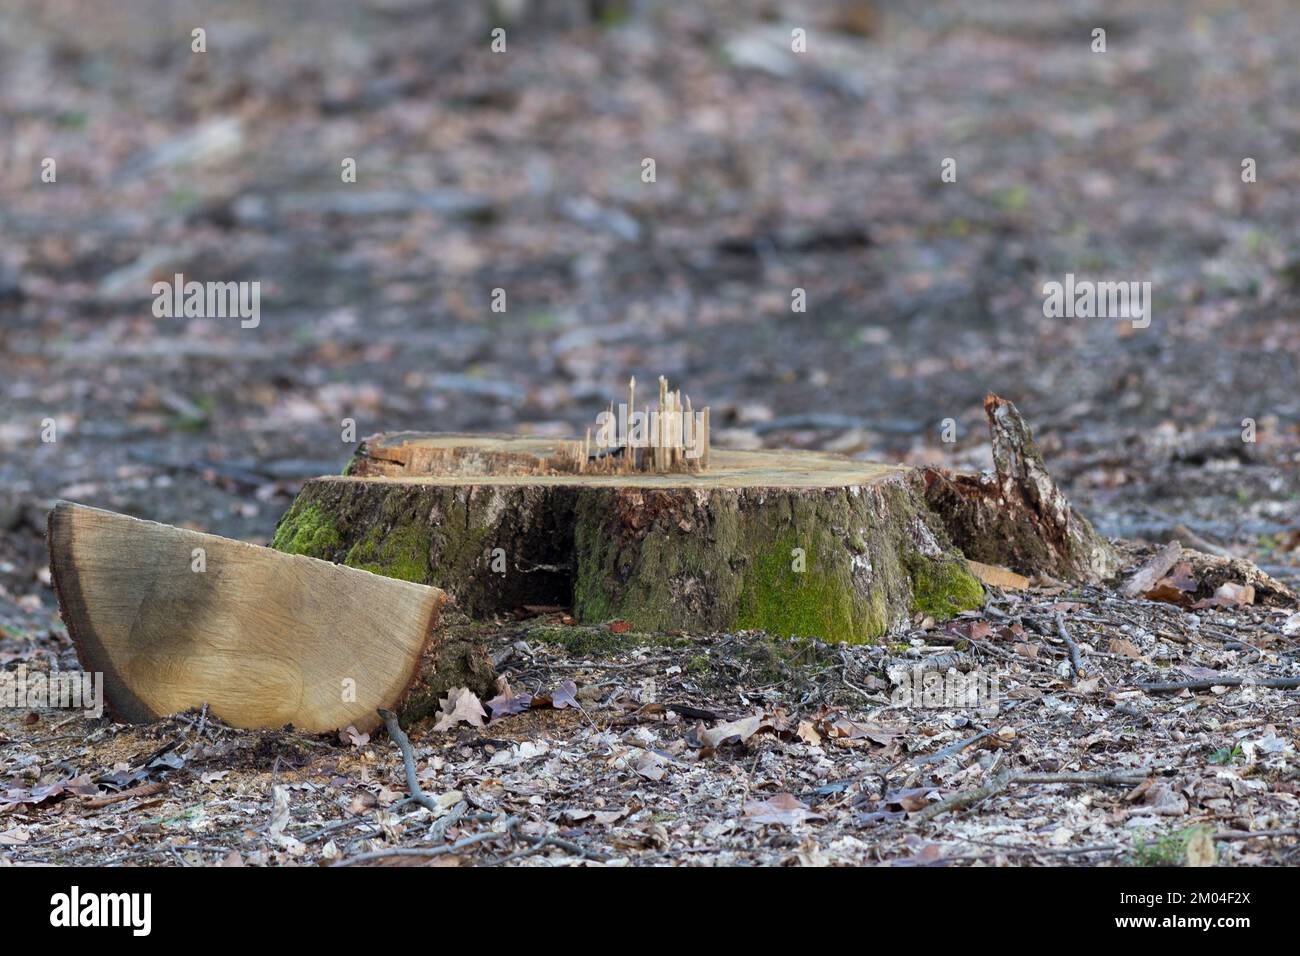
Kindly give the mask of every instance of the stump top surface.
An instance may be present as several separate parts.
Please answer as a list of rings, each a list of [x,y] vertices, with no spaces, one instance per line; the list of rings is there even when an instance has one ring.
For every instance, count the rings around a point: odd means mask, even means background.
[[[559,452],[561,440],[542,437],[401,432],[367,437],[348,476],[328,476],[331,481],[389,481],[441,485],[532,485],[594,487],[673,488],[766,487],[845,487],[869,485],[907,471],[906,466],[859,461],[828,453],[781,450],[739,450],[713,449],[708,472],[655,474],[646,472],[607,474],[548,473],[544,462]]]

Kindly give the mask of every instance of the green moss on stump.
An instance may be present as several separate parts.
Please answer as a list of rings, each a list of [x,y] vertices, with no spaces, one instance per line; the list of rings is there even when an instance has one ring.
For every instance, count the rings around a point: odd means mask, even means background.
[[[901,477],[866,489],[713,490],[707,493],[666,495],[652,490],[592,491],[578,501],[576,534],[577,568],[574,589],[574,615],[585,623],[621,617],[643,630],[760,630],[778,637],[808,637],[832,643],[868,643],[903,625],[918,610],[941,620],[982,603],[983,591],[947,540],[942,527],[923,505],[919,485]],[[795,570],[796,548],[804,552],[803,570]]]
[[[429,550],[429,537],[425,530],[414,524],[405,524],[386,532],[381,527],[375,527],[360,541],[349,550],[343,561],[346,565],[374,573],[417,583],[425,583],[430,579]]]
[[[833,579],[833,573],[818,564],[817,555],[805,549],[805,570],[795,570],[795,550],[801,546],[793,536],[787,536],[773,547],[766,550],[751,564],[745,576],[736,627],[759,630],[784,637],[818,636],[831,642],[859,639],[859,635],[873,631],[872,621],[857,620],[849,586]]]
[[[429,540],[427,525],[410,519],[409,515],[389,515],[387,522],[374,515],[364,535],[348,546],[350,535],[335,522],[345,520],[342,515],[336,516],[328,502],[319,504],[300,496],[281,520],[270,547],[287,553],[300,554],[332,561],[386,576],[426,584],[430,577],[428,554]]]
[[[906,561],[913,586],[913,606],[916,611],[939,620],[945,620],[963,611],[977,609],[984,605],[984,589],[961,560],[950,558],[931,560],[913,558]]]
[[[342,544],[342,539],[333,519],[316,506],[296,500],[277,526],[271,547],[284,553],[299,554],[330,560]]]
[[[903,627],[918,612],[941,620],[982,605],[983,590],[926,506],[918,479],[901,473],[863,487],[690,489],[432,484],[322,478],[308,482],[278,527],[273,547],[445,589],[465,612],[480,620],[525,604],[572,604],[574,616],[585,626],[626,619],[637,632],[681,631],[698,634],[746,629],[784,638],[811,638],[834,644],[871,642]],[[804,551],[804,567],[795,571],[795,549]],[[628,634],[609,636],[626,646]],[[493,558],[499,547],[504,568]]]

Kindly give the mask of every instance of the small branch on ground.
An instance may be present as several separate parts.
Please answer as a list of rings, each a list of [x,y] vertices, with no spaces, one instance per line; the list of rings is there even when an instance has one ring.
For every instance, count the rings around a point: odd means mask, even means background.
[[[520,828],[521,821],[516,820],[510,828],[511,835],[518,840],[531,844],[530,850],[524,852],[528,855],[538,852],[547,847],[554,847],[581,858],[604,862],[610,859],[608,855],[598,851],[589,850],[573,842],[552,835],[534,836],[522,832]],[[516,858],[525,854],[514,854]]]
[[[1034,774],[1030,773],[1016,775],[1012,781],[1017,784],[1082,784],[1130,786],[1139,784],[1151,776],[1151,772],[1139,771],[1107,771],[1098,773],[1076,772]]]
[[[1167,693],[1185,690],[1207,690],[1217,687],[1255,686],[1274,689],[1300,689],[1300,677],[1272,678],[1226,676],[1222,677],[1173,682],[1137,683],[1136,687],[1149,693]]]
[[[332,866],[348,866],[396,856],[437,857],[449,854],[481,843],[495,841],[510,835],[512,829],[508,826],[501,830],[488,830],[468,836],[446,846],[423,848],[393,847],[364,853],[336,862]],[[512,825],[518,818],[510,818],[505,822]]]
[[[961,792],[924,808],[917,813],[915,819],[919,822],[926,822],[944,813],[965,808],[1004,791],[1011,785],[1013,777],[1009,770],[1003,770],[987,783],[974,789]]]
[[[1086,677],[1086,672],[1082,662],[1080,646],[1072,639],[1065,625],[1064,616],[1061,612],[1057,612],[1055,619],[1058,633],[1069,649],[1071,665],[1075,681]]]
[[[385,725],[390,737],[399,748],[402,754],[408,788],[412,799],[433,813],[440,813],[443,809],[434,798],[425,793],[420,786],[417,775],[413,750],[408,738],[399,725],[397,716],[394,712],[380,708],[378,713]]]
[[[1151,774],[1144,771],[1076,773],[1014,774],[1009,771],[1002,771],[986,784],[974,789],[958,793],[922,809],[914,818],[917,822],[926,822],[943,813],[963,809],[1001,792],[1016,784],[1080,784],[1133,786],[1148,778]]]
[[[464,817],[468,809],[468,802],[461,800],[444,816],[433,824],[428,835],[430,840],[434,842],[440,842],[446,839],[447,831]]]

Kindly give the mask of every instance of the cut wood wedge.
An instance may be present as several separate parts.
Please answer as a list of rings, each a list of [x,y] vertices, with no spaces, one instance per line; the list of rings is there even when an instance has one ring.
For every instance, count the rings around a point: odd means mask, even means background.
[[[319,733],[353,726],[363,732],[379,726],[377,708],[398,709],[431,646],[445,594],[436,588],[385,577],[315,559],[61,501],[49,514],[48,530],[51,570],[63,617],[85,670],[104,673],[105,706],[119,719],[139,723],[206,704],[213,715],[239,728],[273,728],[288,725]]]

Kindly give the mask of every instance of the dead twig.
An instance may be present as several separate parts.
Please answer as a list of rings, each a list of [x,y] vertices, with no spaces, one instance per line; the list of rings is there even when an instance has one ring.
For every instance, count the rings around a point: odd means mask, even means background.
[[[914,760],[909,757],[888,768],[883,774],[887,776],[910,762],[914,767],[918,768],[943,759],[961,752],[970,746],[997,732],[997,728],[989,728],[981,731],[974,735],[958,741],[945,747],[934,753],[920,757]]]
[[[88,799],[81,805],[87,809],[99,809],[116,803],[134,798],[151,796],[166,790],[168,785],[162,782],[153,782],[139,785],[113,794]]]
[[[1013,778],[1010,770],[1004,770],[995,775],[989,782],[979,787],[958,793],[924,808],[917,813],[915,819],[919,822],[926,822],[944,813],[968,807],[1004,791],[1011,785]]]
[[[1087,676],[1082,662],[1081,651],[1078,644],[1072,639],[1066,627],[1063,613],[1057,612],[1055,619],[1058,633],[1069,649],[1071,666],[1075,682]]]
[[[517,822],[517,818],[509,818],[506,822],[507,826],[500,830],[487,830],[461,839],[453,843],[438,847],[422,848],[393,847],[360,854],[334,863],[335,867],[353,865],[394,856],[437,857],[453,853],[478,844],[498,840],[511,835],[511,828]]]
[[[1293,689],[1300,688],[1300,677],[1272,678],[1226,676],[1222,677],[1173,682],[1137,683],[1136,687],[1149,693],[1166,693],[1184,690],[1206,690],[1216,687],[1256,686],[1274,689]]]
[[[1125,786],[1137,785],[1151,776],[1151,772],[1139,771],[1106,771],[1097,773],[1077,772],[1051,773],[1036,774],[1032,773],[1018,774],[1012,779],[1014,784],[1083,784]]]
[[[1218,830],[1214,836],[1214,840],[1225,841],[1248,840],[1258,838],[1300,837],[1300,829],[1274,829],[1276,830],[1244,831]]]
[[[440,842],[446,839],[447,831],[464,817],[468,809],[468,803],[462,799],[445,815],[434,823],[430,829],[428,836],[431,841]]]
[[[521,821],[516,820],[510,828],[511,835],[523,842],[531,844],[531,852],[538,852],[547,847],[553,847],[584,859],[589,859],[604,862],[611,858],[602,852],[589,850],[576,843],[552,835],[534,836],[522,832],[520,828]],[[515,854],[516,858],[523,854]]]
[[[385,709],[376,710],[384,723],[390,737],[399,748],[403,758],[406,779],[411,798],[434,814],[441,813],[443,808],[437,803],[436,799],[425,793],[420,786],[418,781],[413,750],[409,740],[399,724],[397,714]]]
[[[916,814],[914,819],[919,822],[926,822],[944,813],[965,808],[1004,791],[1016,784],[1079,784],[1131,786],[1141,783],[1151,775],[1146,771],[1108,771],[1092,773],[1031,773],[1013,774],[1007,769],[995,775],[988,783],[971,790],[963,791],[924,808]]]
[[[333,866],[348,866],[396,856],[407,856],[429,858],[439,857],[474,846],[507,838],[528,844],[528,849],[508,856],[495,862],[499,864],[529,856],[552,847],[583,859],[589,859],[603,862],[609,860],[609,856],[599,851],[590,850],[574,842],[552,835],[535,836],[523,832],[521,828],[523,820],[518,816],[506,818],[499,829],[486,830],[463,838],[445,846],[431,847],[395,847],[367,852],[336,862]],[[496,819],[493,814],[479,814],[471,819]]]

